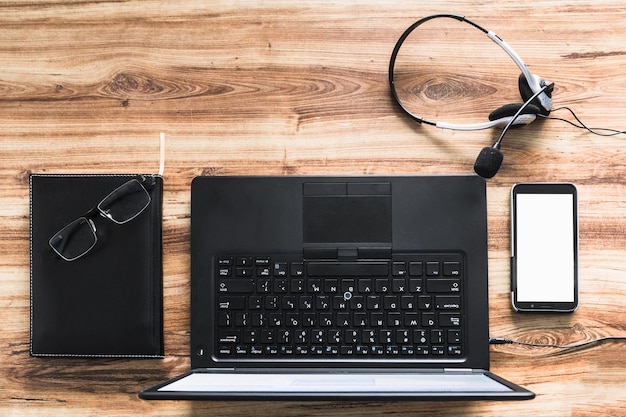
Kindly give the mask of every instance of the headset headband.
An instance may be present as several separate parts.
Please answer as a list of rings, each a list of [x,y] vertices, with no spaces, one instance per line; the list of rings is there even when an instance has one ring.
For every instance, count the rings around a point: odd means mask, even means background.
[[[527,67],[517,53],[505,42],[494,33],[471,21],[463,16],[451,14],[435,14],[421,19],[410,26],[402,35],[397,42],[391,56],[388,75],[391,92],[394,99],[399,105],[411,118],[419,123],[423,123],[437,127],[446,129],[465,130],[474,130],[485,129],[502,124],[502,120],[498,120],[481,123],[471,124],[457,124],[442,122],[429,121],[410,112],[402,103],[399,98],[395,87],[394,76],[394,68],[397,55],[406,38],[420,25],[430,20],[437,18],[450,18],[467,23],[486,34],[489,38],[502,48],[513,60],[525,77],[529,86],[533,93],[539,93],[548,83],[537,76],[530,73]],[[552,108],[552,103],[551,99],[544,89],[537,97],[542,107],[548,111]]]

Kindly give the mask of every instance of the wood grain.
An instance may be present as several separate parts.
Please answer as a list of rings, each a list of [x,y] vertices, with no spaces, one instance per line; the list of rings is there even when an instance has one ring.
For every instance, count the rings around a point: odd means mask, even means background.
[[[554,106],[571,106],[589,126],[625,129],[626,7],[618,0],[579,1],[539,0],[530,5],[514,1],[451,1],[388,3],[373,0],[308,2],[247,0],[162,2],[157,0],[9,1],[0,3],[0,285],[0,415],[211,415],[442,415],[501,416],[536,415],[573,416],[626,415],[626,357],[622,343],[612,342],[572,351],[505,345],[492,347],[492,370],[538,393],[536,400],[521,403],[310,402],[147,402],[136,398],[142,388],[189,369],[189,264],[190,182],[196,175],[389,174],[433,174],[470,173],[478,150],[493,143],[500,131],[456,132],[420,126],[406,118],[390,98],[387,82],[388,59],[398,37],[414,20],[439,11],[463,14],[504,38],[535,73],[555,82]],[[623,297],[626,293],[626,173],[625,136],[598,137],[555,120],[542,120],[509,133],[502,144],[506,160],[497,176],[488,183],[490,334],[527,341],[565,344],[605,336],[626,335]],[[28,174],[157,172],[159,164],[159,131],[166,134],[164,209],[164,250],[165,360],[150,361],[38,359],[29,357],[29,223]],[[572,181],[580,193],[580,309],[572,315],[522,315],[511,312],[509,290],[509,191],[518,181]],[[404,97],[424,118],[452,122],[481,122],[498,106],[520,100],[516,82],[519,70],[497,46],[477,31],[453,21],[438,21],[419,30],[402,51],[396,72]],[[571,118],[560,110],[552,115]]]

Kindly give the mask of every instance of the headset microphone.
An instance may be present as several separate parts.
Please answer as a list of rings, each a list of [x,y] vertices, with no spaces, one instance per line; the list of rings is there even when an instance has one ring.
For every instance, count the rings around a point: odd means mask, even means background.
[[[491,147],[486,147],[481,150],[474,165],[475,172],[480,176],[484,178],[492,178],[498,171],[503,160],[503,155],[499,148],[499,144],[495,144]]]

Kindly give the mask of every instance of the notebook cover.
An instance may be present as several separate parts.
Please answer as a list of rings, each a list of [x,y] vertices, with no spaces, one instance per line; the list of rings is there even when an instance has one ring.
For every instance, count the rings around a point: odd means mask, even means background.
[[[160,176],[146,175],[144,185],[151,197],[151,203],[139,216],[125,224],[119,225],[101,216],[95,219],[98,241],[91,251],[79,259],[69,262],[62,259],[52,250],[48,243],[53,234],[94,207],[113,190],[138,175],[46,175],[34,174],[30,176],[31,280],[30,355],[35,356],[159,358],[164,356],[162,305],[162,197],[163,181]]]

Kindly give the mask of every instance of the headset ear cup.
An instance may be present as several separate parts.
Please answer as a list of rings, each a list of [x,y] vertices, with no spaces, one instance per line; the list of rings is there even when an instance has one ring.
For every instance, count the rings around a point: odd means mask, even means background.
[[[519,75],[518,80],[518,85],[519,91],[523,101],[526,102],[534,94],[532,90],[529,85],[527,80],[523,73]]]
[[[519,110],[523,105],[523,103],[510,103],[499,108],[495,110],[489,114],[489,120],[494,121],[500,119],[514,116]],[[540,108],[533,104],[529,104],[521,113],[521,115],[536,115],[540,113]]]
[[[523,73],[518,76],[518,86],[521,97],[524,102],[528,101],[534,94],[534,92],[531,88],[526,78]],[[534,105],[541,110],[536,114],[541,114],[545,116],[549,116],[549,110],[544,109],[539,99],[535,98],[532,102],[533,106]],[[552,94],[552,91],[550,90],[545,92],[550,98]]]

